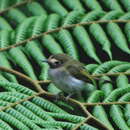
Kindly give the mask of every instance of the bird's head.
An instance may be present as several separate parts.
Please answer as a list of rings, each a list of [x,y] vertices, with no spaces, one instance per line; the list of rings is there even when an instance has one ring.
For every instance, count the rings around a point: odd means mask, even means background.
[[[56,68],[60,67],[66,63],[67,61],[71,60],[71,57],[65,54],[53,54],[55,55],[51,55],[47,60],[43,60],[43,62],[47,62],[51,68]]]

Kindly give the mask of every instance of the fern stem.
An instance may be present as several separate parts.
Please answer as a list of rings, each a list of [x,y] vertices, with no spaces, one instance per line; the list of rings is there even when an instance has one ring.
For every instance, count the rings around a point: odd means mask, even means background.
[[[90,119],[93,117],[89,116],[87,118],[76,125],[72,130],[76,130],[80,128],[81,124],[82,125]]]
[[[0,66],[0,71],[9,72],[7,73],[16,74],[14,75],[18,76],[23,79],[29,82],[40,92],[44,91],[37,82],[33,80],[29,77],[19,72],[12,69],[10,69],[3,67]]]
[[[0,11],[0,15],[14,8],[21,6],[30,2],[32,2],[32,0],[24,0],[24,1],[17,3],[7,8]]]
[[[85,106],[90,106],[103,105],[119,105],[130,104],[130,102],[106,102],[108,103],[103,102],[99,102],[97,103],[81,103]]]
[[[12,48],[14,48],[18,46],[20,46],[26,44],[30,41],[34,40],[48,34],[52,33],[57,32],[63,29],[68,29],[73,28],[77,26],[83,26],[93,24],[109,23],[111,22],[116,23],[126,23],[130,22],[130,20],[118,20],[114,19],[116,20],[100,20],[94,21],[86,22],[75,24],[73,24],[65,26],[59,27],[55,29],[50,30],[46,32],[41,33],[37,35],[35,35],[29,38],[24,40],[17,43],[4,48],[0,48],[0,52],[8,50]]]
[[[42,94],[44,93],[42,91],[41,93],[37,93],[31,96],[28,96],[28,97],[18,101],[14,103],[11,103],[11,104],[4,107],[0,108],[0,111],[3,111],[7,109],[15,106],[21,103],[29,100],[33,98]]]
[[[130,72],[117,72],[115,73],[108,73],[96,74],[90,76],[92,77],[96,77],[109,76],[113,76],[126,75],[130,75]]]

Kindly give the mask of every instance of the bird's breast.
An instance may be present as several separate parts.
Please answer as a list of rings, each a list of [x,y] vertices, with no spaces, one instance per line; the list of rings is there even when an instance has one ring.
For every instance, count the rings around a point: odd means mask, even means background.
[[[84,81],[77,79],[76,78],[72,76],[64,70],[60,69],[50,69],[49,72],[49,76],[52,81],[57,87],[63,91],[65,91],[67,93],[75,91],[79,91],[82,90],[85,83]]]

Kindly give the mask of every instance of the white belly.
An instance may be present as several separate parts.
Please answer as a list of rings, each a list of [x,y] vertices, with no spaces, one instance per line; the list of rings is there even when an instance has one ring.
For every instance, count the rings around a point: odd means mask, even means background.
[[[73,93],[71,92],[75,93],[80,91],[84,88],[85,82],[82,81],[75,78],[71,76],[67,73],[64,71],[59,70],[61,69],[50,69],[49,71],[49,75],[53,83],[61,90],[67,93]]]

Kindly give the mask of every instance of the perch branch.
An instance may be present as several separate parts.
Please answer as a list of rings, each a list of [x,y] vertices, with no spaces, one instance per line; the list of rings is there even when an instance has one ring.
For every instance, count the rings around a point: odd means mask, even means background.
[[[81,109],[86,115],[88,118],[88,116],[92,116],[90,112],[86,109],[84,105],[80,102],[71,98],[69,98],[68,101],[72,103],[73,104],[74,104],[78,105]]]
[[[124,102],[105,102],[91,103],[81,103],[85,106],[90,106],[103,105],[119,105],[130,104],[130,102],[126,102],[122,101]]]
[[[41,80],[39,81],[35,81],[39,84],[47,84],[52,82],[49,80]]]
[[[83,26],[91,24],[107,23],[113,22],[116,23],[126,23],[130,22],[130,20],[96,20],[98,21],[93,21],[81,23],[73,24],[69,25],[56,28],[57,29],[50,30],[46,32],[41,33],[37,35],[35,35],[29,38],[17,43],[4,48],[0,48],[0,52],[13,48],[15,48],[15,47],[23,45],[27,43],[32,40],[34,40],[45,35],[52,33],[57,32],[63,29],[68,29],[78,26]]]
[[[86,116],[86,117],[91,116],[92,116],[90,112],[86,109],[84,105],[80,102],[71,98],[70,98],[67,100],[68,102],[69,103],[79,106]],[[54,98],[55,100],[55,95],[48,92],[44,92],[44,95],[50,97],[50,98]],[[63,101],[66,101],[66,98],[63,96],[62,96],[59,98]]]
[[[14,8],[18,7],[27,3],[32,2],[32,0],[26,0],[21,2],[20,2],[13,5],[7,8],[0,11],[0,16],[3,12],[4,13],[12,9],[13,8]]]
[[[19,72],[12,69],[10,69],[3,67],[0,66],[0,71],[2,71],[14,74],[14,75],[19,76],[19,77],[24,79],[32,84],[39,92],[43,91],[43,90],[37,82],[33,80],[29,77]]]

